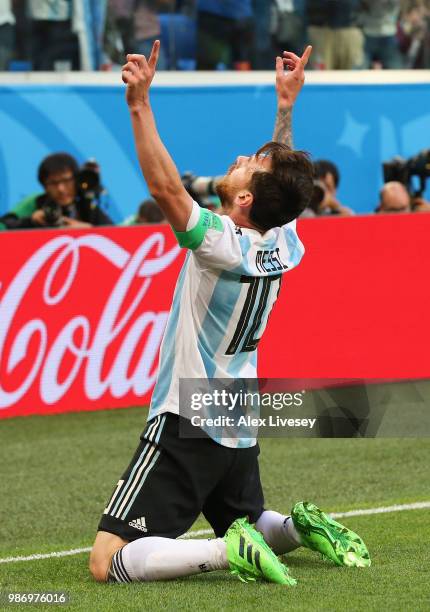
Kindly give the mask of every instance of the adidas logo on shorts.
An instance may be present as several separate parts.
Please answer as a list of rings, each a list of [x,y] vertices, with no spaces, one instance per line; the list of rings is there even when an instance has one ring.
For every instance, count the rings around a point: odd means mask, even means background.
[[[145,517],[141,517],[133,520],[128,523],[128,525],[144,532],[147,532],[146,521]]]

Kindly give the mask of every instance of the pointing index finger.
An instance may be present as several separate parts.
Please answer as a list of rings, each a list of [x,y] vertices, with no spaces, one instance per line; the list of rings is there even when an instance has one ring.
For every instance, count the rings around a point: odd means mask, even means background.
[[[160,45],[160,41],[155,39],[148,62],[148,66],[149,65],[151,69],[155,69],[158,60]]]
[[[307,64],[309,60],[310,56],[312,52],[312,46],[310,45],[308,46],[307,46],[300,60],[303,67],[305,67]]]

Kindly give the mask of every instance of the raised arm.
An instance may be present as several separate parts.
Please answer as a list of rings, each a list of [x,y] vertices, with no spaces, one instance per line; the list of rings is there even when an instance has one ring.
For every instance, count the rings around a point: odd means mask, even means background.
[[[290,52],[284,52],[282,57],[278,56],[276,59],[276,81],[277,103],[277,111],[273,137],[273,141],[285,143],[293,149],[292,120],[293,107],[305,81],[305,69],[312,51],[312,47],[308,46],[302,56],[300,57]]]
[[[179,232],[185,231],[192,211],[192,199],[183,186],[178,170],[160,138],[152,111],[149,98],[149,91],[155,72],[159,52],[160,42],[155,41],[148,61],[143,55],[131,54],[127,56],[127,61],[122,70],[122,79],[127,86],[126,97],[129,108],[134,135],[135,144],[140,165],[150,193],[164,213],[167,219],[174,229]]]

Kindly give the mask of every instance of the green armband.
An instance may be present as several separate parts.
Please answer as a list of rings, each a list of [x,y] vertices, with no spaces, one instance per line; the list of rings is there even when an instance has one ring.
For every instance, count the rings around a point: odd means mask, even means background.
[[[223,225],[220,217],[207,209],[201,208],[200,211],[200,216],[198,222],[190,231],[180,232],[173,230],[181,247],[187,248],[193,250],[197,249],[202,243],[207,231],[211,229],[221,232],[223,231]]]

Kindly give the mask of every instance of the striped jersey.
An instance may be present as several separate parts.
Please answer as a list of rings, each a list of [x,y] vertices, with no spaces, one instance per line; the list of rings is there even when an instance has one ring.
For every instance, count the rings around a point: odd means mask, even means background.
[[[252,229],[236,227],[231,219],[201,208],[194,202],[186,232],[175,232],[180,245],[189,249],[175,288],[172,306],[161,345],[158,375],[150,406],[149,420],[165,412],[179,413],[179,379],[236,378],[253,378],[257,376],[257,346],[266,327],[270,313],[279,293],[283,274],[298,265],[304,253],[304,248],[296,232],[296,221],[271,229],[264,234]],[[234,447],[253,446],[255,439],[226,439],[216,441],[226,446]]]

